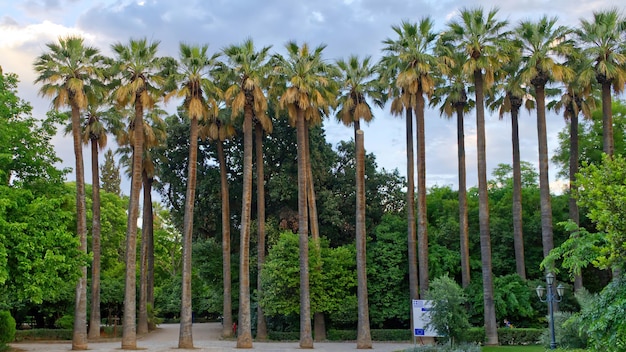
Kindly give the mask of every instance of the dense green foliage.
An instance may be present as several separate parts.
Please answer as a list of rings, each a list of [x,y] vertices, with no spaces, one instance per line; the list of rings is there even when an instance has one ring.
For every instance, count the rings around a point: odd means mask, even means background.
[[[0,350],[4,344],[11,342],[15,339],[16,325],[15,319],[11,315],[9,311],[2,310],[0,313]]]
[[[428,327],[433,329],[447,341],[453,345],[458,343],[463,340],[465,333],[470,326],[465,305],[467,300],[462,288],[451,278],[446,275],[436,278],[431,282],[425,298],[432,301],[432,306],[430,312],[430,322]]]

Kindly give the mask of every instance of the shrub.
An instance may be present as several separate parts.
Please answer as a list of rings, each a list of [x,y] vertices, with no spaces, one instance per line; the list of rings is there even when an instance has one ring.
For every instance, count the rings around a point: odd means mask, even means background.
[[[377,341],[410,341],[412,338],[411,331],[407,329],[371,329],[371,334],[372,340]],[[327,339],[331,341],[353,341],[357,339],[357,330],[345,330],[329,329],[327,333]]]
[[[541,339],[542,334],[544,333],[545,329],[522,328],[498,328],[498,337],[500,345],[530,345],[537,344]],[[484,328],[480,327],[475,327],[467,330],[465,337],[465,341],[468,342],[481,344],[485,342],[486,337],[485,336]]]
[[[15,340],[16,342],[29,341],[54,340],[72,340],[73,333],[73,329],[34,329],[30,330],[20,330],[16,331]]]
[[[463,340],[463,335],[470,327],[465,307],[466,297],[462,288],[452,279],[446,275],[435,279],[430,284],[429,289],[426,294],[426,299],[431,300],[433,305],[430,311],[430,322],[428,326],[436,331],[446,339],[450,340],[453,345]]]
[[[73,315],[65,314],[60,318],[56,320],[54,325],[59,329],[73,329],[74,318]]]
[[[0,311],[0,346],[10,342],[13,342],[15,338],[16,324],[15,320],[8,311]]]

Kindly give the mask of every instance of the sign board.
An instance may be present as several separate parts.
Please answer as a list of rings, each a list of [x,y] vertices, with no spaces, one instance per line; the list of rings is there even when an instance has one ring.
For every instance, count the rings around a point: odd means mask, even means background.
[[[416,337],[435,337],[440,335],[433,329],[427,325],[430,323],[430,316],[429,312],[432,306],[432,301],[426,300],[413,300],[412,303],[413,329],[413,335]]]

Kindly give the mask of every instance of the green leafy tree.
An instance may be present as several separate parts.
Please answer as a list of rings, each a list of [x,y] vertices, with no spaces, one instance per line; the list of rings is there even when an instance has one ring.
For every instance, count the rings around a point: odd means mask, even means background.
[[[105,159],[104,164],[100,165],[101,183],[101,189],[104,191],[115,194],[121,197],[121,190],[120,186],[121,182],[121,178],[119,166],[115,161],[113,152],[110,148],[104,155]]]
[[[462,340],[465,333],[470,327],[467,314],[465,307],[466,299],[463,289],[452,279],[446,275],[437,278],[432,281],[425,297],[427,299],[432,301],[432,308],[430,311],[430,321],[429,326],[439,333],[453,345]]]
[[[355,248],[352,246],[329,248],[327,241],[321,241],[320,247],[311,246],[309,259],[311,266],[321,265],[322,270],[311,271],[311,309],[317,311],[339,316],[347,314],[352,317],[352,322],[356,321],[356,310],[357,306],[356,293]],[[300,310],[299,293],[300,288],[299,281],[299,236],[290,232],[283,232],[277,242],[270,248],[262,275],[264,290],[260,302],[269,316],[298,314]],[[315,253],[319,249],[321,253]]]

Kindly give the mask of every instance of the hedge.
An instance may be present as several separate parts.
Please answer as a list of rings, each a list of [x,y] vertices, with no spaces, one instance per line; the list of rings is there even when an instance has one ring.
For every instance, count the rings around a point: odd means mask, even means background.
[[[16,342],[27,341],[54,340],[72,340],[73,334],[73,329],[32,329],[30,330],[16,330],[15,340]]]
[[[500,345],[531,345],[538,344],[545,329],[521,328],[500,328],[497,330],[498,334],[498,338]],[[466,333],[466,342],[484,343],[486,339],[484,328],[471,328]]]

